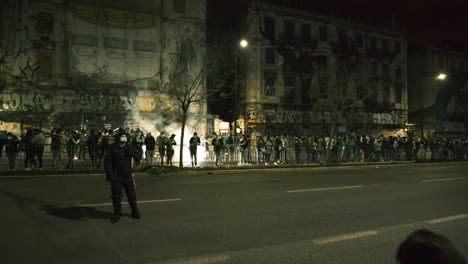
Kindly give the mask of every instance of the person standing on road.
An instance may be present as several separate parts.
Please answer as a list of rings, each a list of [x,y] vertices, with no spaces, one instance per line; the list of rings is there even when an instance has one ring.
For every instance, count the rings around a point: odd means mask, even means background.
[[[41,130],[37,130],[37,134],[36,135],[32,140],[31,142],[34,146],[34,155],[37,156],[39,168],[41,171],[43,168],[43,160],[44,146],[46,139]]]
[[[140,219],[141,215],[138,209],[136,195],[135,186],[132,169],[132,159],[141,160],[141,153],[135,150],[135,149],[132,145],[127,143],[127,133],[120,127],[116,136],[116,141],[109,149],[105,158],[105,163],[106,179],[111,183],[111,197],[113,205],[113,216],[111,220],[112,223],[116,223],[120,220],[121,212],[121,207],[122,189],[124,189],[132,212],[132,218],[136,219]]]
[[[134,147],[135,149],[141,153],[141,156],[143,153],[143,149],[142,149],[145,139],[143,132],[138,128],[137,128],[134,134],[133,140],[131,143]],[[135,160],[136,167],[139,167],[140,165],[140,160]]]
[[[28,130],[24,136],[22,138],[20,144],[20,151],[24,151],[25,156],[24,163],[25,170],[30,170],[34,163],[33,156],[34,151],[33,148],[31,141],[33,137],[32,132],[32,130]]]
[[[53,156],[53,168],[59,169],[61,167],[62,159],[62,153],[64,148],[65,142],[65,141],[62,134],[62,129],[60,128],[58,129],[57,129],[55,134],[52,136],[51,147],[52,152]]]
[[[220,160],[221,151],[223,146],[223,143],[222,138],[215,133],[214,134],[214,135],[211,143],[213,147],[214,151],[215,159],[215,166],[219,166]]]
[[[5,149],[9,164],[9,170],[13,172],[16,168],[16,159],[18,155],[19,151],[19,139],[14,135],[10,132],[9,133],[8,131],[7,136],[5,143],[6,144]]]
[[[68,163],[66,167],[68,169],[74,169],[74,160],[78,150],[80,142],[80,138],[77,131],[73,131],[71,136],[68,141],[67,145]]]
[[[300,164],[301,149],[303,144],[303,143],[302,139],[298,136],[297,135],[294,139],[294,145],[295,155],[296,163],[299,164]]]
[[[166,140],[167,158],[167,165],[173,165],[174,147],[177,144],[175,140],[175,134],[172,134],[170,138]]]
[[[145,152],[147,164],[150,165],[154,164],[153,163],[154,154],[155,150],[155,146],[156,142],[154,137],[152,136],[150,132],[148,132],[145,139],[144,143],[146,147],[146,152]]]
[[[189,148],[191,159],[192,167],[197,166],[197,146],[201,144],[201,141],[196,132],[192,135],[194,136],[190,138],[189,143]]]
[[[257,161],[257,165],[264,161],[264,158],[262,154],[264,151],[265,147],[265,143],[266,143],[262,135],[261,137],[261,134],[257,140],[256,145]]]
[[[164,158],[166,150],[166,143],[167,139],[164,135],[164,132],[160,132],[160,134],[157,138],[156,140],[156,144],[158,147],[158,149],[161,161],[161,165],[164,165]]]

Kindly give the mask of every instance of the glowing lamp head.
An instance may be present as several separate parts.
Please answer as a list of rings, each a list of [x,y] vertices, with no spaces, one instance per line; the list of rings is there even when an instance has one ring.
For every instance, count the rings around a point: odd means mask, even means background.
[[[447,75],[442,73],[438,75],[437,78],[439,80],[445,80],[447,76]]]
[[[248,44],[247,40],[244,39],[240,41],[240,45],[243,49],[244,48],[248,46]]]

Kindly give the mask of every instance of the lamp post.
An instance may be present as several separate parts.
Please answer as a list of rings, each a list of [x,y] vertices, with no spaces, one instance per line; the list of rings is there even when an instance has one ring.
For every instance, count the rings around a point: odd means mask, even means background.
[[[424,114],[423,109],[424,105],[423,101],[424,97],[424,87],[420,92],[420,108],[421,134],[421,138],[425,137],[424,136],[424,126],[425,122],[424,119]],[[440,73],[434,78],[437,80],[442,81],[446,79],[447,75],[448,74]],[[431,76],[430,79],[432,81],[434,77]]]
[[[234,109],[237,109],[238,105],[238,91],[237,72],[237,63],[239,55],[238,48],[235,48],[234,68]],[[246,48],[248,45],[248,41],[244,39],[242,39],[239,43],[240,47],[242,48]],[[234,111],[235,124],[234,133],[237,134],[237,111]]]

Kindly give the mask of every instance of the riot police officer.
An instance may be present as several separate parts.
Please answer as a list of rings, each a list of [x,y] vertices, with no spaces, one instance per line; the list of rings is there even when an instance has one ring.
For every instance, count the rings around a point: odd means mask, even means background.
[[[110,147],[106,156],[105,170],[106,170],[107,181],[110,181],[111,185],[112,200],[114,212],[111,222],[115,223],[120,220],[121,210],[121,205],[122,189],[125,189],[126,194],[132,213],[132,217],[136,219],[140,219],[141,215],[138,210],[136,196],[135,187],[132,170],[132,158],[136,160],[141,160],[141,152],[136,151],[132,145],[127,142],[127,133],[120,127],[116,136],[116,142]]]

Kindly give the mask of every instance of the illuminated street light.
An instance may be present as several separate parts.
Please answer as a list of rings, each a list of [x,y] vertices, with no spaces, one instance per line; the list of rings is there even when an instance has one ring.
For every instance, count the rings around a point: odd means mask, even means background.
[[[437,77],[438,80],[446,80],[444,79],[448,76],[446,74],[440,73]]]
[[[248,44],[247,40],[244,39],[240,41],[240,46],[244,48],[248,46]]]

